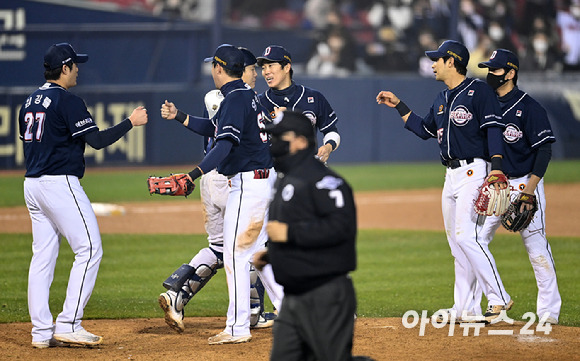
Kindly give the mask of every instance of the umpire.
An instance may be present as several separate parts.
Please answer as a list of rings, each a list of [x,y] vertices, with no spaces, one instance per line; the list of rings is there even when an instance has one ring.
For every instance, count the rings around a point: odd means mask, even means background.
[[[351,188],[344,179],[315,158],[316,153],[314,129],[309,119],[300,112],[284,111],[272,124],[266,125],[265,131],[271,134],[271,150],[278,176],[274,189],[275,193],[269,209],[269,220],[267,227],[269,237],[268,250],[255,255],[255,264],[259,269],[270,261],[277,282],[284,286],[285,295],[279,315],[273,327],[273,346],[270,360],[351,360],[356,299],[352,281],[348,274],[356,268],[355,242],[357,230],[356,211]]]

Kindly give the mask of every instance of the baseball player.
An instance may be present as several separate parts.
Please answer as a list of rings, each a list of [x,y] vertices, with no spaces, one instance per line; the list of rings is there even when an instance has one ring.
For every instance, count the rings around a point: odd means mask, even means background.
[[[439,144],[441,160],[446,169],[445,181],[442,196],[442,208],[445,228],[450,248],[455,260],[454,306],[450,309],[441,311],[466,320],[471,316],[481,316],[480,299],[482,287],[488,301],[488,307],[484,315],[487,322],[499,316],[500,312],[511,308],[513,301],[505,290],[492,255],[481,236],[481,227],[485,218],[476,214],[474,208],[474,200],[478,194],[478,189],[488,174],[501,174],[503,147],[501,136],[503,126],[500,107],[491,88],[482,81],[466,77],[466,69],[469,59],[469,53],[465,46],[459,42],[447,40],[436,51],[427,51],[426,55],[434,61],[432,66],[436,80],[444,82],[448,88],[437,95],[428,114],[422,118],[411,111],[396,95],[389,91],[381,91],[376,98],[377,102],[397,109],[405,123],[405,127],[423,139],[436,138]]]
[[[223,332],[208,339],[209,344],[241,343],[250,341],[250,277],[249,268],[252,255],[266,244],[265,223],[267,219],[267,208],[275,175],[269,150],[268,136],[263,132],[265,119],[257,97],[253,89],[242,81],[244,58],[243,52],[232,45],[224,44],[217,48],[213,56],[204,60],[212,63],[211,73],[216,87],[225,96],[213,119],[217,126],[206,120],[189,116],[178,111],[175,119],[206,136],[215,135],[215,144],[202,161],[194,170],[188,173],[189,177],[194,180],[216,167],[219,173],[227,176],[231,185],[224,216],[224,265],[228,282],[229,302],[226,326]],[[260,274],[262,279],[270,295],[269,285],[276,283],[265,274]]]
[[[535,196],[539,206],[531,222],[520,234],[533,268],[538,287],[537,306],[537,315],[547,323],[557,324],[562,301],[559,293],[554,262],[545,231],[545,198],[543,177],[547,169],[551,156],[551,144],[556,141],[545,109],[529,95],[517,87],[519,61],[516,55],[509,50],[499,49],[492,53],[489,61],[477,64],[481,68],[488,68],[487,83],[496,91],[503,113],[503,117],[506,127],[503,133],[504,147],[504,168],[509,179],[512,193],[522,193]],[[482,231],[482,241],[488,244],[501,224],[501,217],[493,216],[487,219]]]
[[[223,267],[223,226],[226,204],[230,189],[227,177],[217,172],[216,168],[200,176],[200,192],[204,214],[204,225],[208,237],[209,247],[204,248],[197,253],[188,264],[183,265],[170,275],[163,284],[169,291],[160,294],[158,299],[160,306],[164,311],[166,323],[172,328],[180,333],[184,331],[184,308],[194,295],[216,274],[218,269]],[[251,328],[262,328],[271,327],[276,316],[274,313],[264,313],[263,308],[264,288],[255,269],[251,266],[251,299],[252,308],[250,324]],[[244,69],[242,80],[253,88],[257,75],[255,68],[256,59],[250,51],[244,48],[240,48],[244,54]],[[209,119],[214,117],[217,112],[224,97],[220,90],[216,89],[208,92],[204,98],[206,109],[203,116]],[[162,117],[168,119],[174,119],[177,114],[177,109],[173,103],[167,101],[162,105],[161,112]],[[270,296],[278,305],[283,295],[282,287],[275,285]],[[211,150],[215,141],[214,136],[204,137],[204,150],[206,154]]]
[[[85,169],[84,152],[86,143],[98,150],[114,143],[133,127],[147,124],[147,111],[142,107],[136,108],[128,118],[113,127],[100,131],[82,99],[67,90],[77,85],[78,64],[88,62],[87,54],[77,54],[69,43],[59,43],[49,47],[44,56],[44,76],[47,82],[27,98],[19,113],[19,136],[22,141],[26,163],[24,187],[25,200],[32,220],[33,242],[28,284],[28,303],[32,326],[32,347],[45,348],[67,344],[96,345],[102,343],[102,338],[87,331],[81,325],[84,309],[93,290],[103,252],[98,224],[90,202],[79,181],[83,177]],[[66,296],[62,312],[57,316],[55,324],[49,306],[49,292],[59,251],[61,237],[65,237],[75,255],[68,283]]]
[[[323,145],[319,147],[316,156],[323,162],[327,161],[331,152],[337,149],[340,144],[340,136],[337,129],[337,115],[323,95],[318,91],[295,83],[292,79],[293,73],[291,55],[283,46],[271,45],[266,48],[261,56],[257,57],[257,63],[262,69],[262,74],[269,88],[268,90],[259,95],[260,102],[268,111],[272,120],[275,116],[276,111],[291,110],[300,111],[310,119],[314,127],[324,134]]]

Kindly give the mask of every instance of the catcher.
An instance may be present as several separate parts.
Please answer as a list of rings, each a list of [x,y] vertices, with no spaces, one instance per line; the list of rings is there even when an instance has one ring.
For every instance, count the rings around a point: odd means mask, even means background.
[[[517,87],[519,64],[517,56],[508,50],[498,49],[492,53],[489,61],[480,63],[479,67],[488,69],[487,82],[496,92],[502,108],[504,121],[507,125],[504,134],[504,169],[508,175],[512,193],[512,203],[501,217],[496,216],[488,217],[482,230],[483,242],[488,245],[501,223],[508,231],[519,232],[529,256],[530,261],[534,271],[538,289],[537,306],[537,315],[539,320],[551,324],[557,324],[561,305],[561,299],[558,288],[555,267],[550,245],[546,237],[545,228],[545,198],[543,177],[547,169],[551,156],[551,145],[555,140],[546,111],[538,102]]]

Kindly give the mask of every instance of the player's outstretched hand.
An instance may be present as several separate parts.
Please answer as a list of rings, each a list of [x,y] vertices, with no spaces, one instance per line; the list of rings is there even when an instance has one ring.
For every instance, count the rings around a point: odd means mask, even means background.
[[[174,103],[165,100],[164,104],[162,104],[161,109],[161,114],[162,118],[172,120],[173,118],[174,120],[177,113],[177,109]]]
[[[393,93],[389,91],[382,91],[377,95],[376,100],[378,104],[384,104],[392,108],[394,108],[400,101],[400,99]]]
[[[146,108],[142,106],[138,106],[140,107],[135,108],[129,118],[133,126],[140,126],[146,124],[148,121],[148,117]]]
[[[278,118],[283,112],[287,110],[287,107],[274,107],[274,118]]]
[[[329,158],[330,154],[332,151],[332,145],[328,144],[325,144],[318,149],[317,157],[321,162],[326,163]]]

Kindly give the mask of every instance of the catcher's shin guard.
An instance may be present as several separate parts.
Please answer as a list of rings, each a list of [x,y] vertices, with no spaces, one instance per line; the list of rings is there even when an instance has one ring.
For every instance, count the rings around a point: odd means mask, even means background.
[[[185,282],[195,274],[196,269],[188,264],[184,264],[175,271],[163,282],[163,286],[168,290],[173,290],[177,292],[181,289]]]
[[[264,299],[265,289],[258,275],[258,273],[253,265],[251,265],[250,268],[250,324],[252,327],[256,326],[259,321],[260,315],[262,315],[264,311]]]
[[[201,263],[195,271],[194,275],[183,285],[183,290],[189,293],[190,297],[189,298],[193,297],[196,293],[200,291],[207,283],[217,272],[217,264],[210,266]]]

